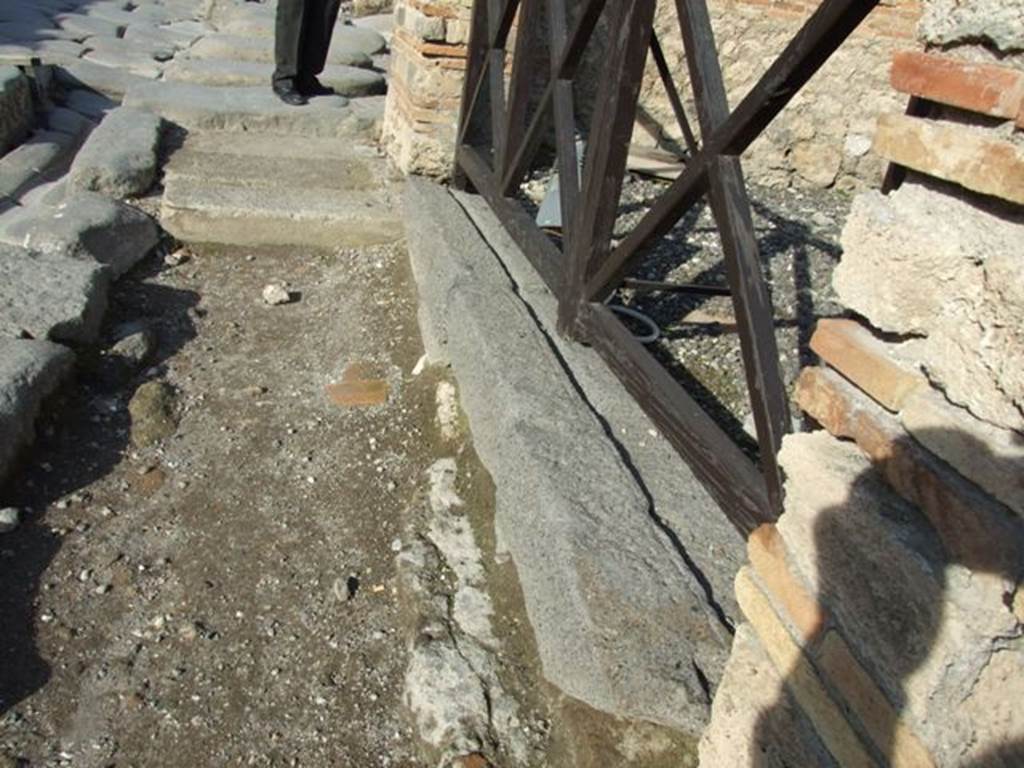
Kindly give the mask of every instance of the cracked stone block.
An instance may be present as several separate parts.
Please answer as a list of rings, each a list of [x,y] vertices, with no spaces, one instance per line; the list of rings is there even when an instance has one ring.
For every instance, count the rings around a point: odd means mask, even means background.
[[[74,190],[94,191],[116,199],[122,199],[143,194],[152,184],[156,176],[157,156],[163,121],[151,112],[124,107],[119,107],[109,113],[91,134],[75,157],[68,175],[68,188]]]
[[[16,67],[12,66],[0,66],[0,157],[20,143],[30,132],[33,122],[33,109],[29,79]]]
[[[905,184],[887,197],[873,191],[856,197],[842,235],[843,256],[833,276],[833,284],[841,301],[883,331],[924,337],[902,346],[902,358],[922,367],[930,380],[941,387],[951,401],[968,409],[972,414],[1003,428],[1024,432],[1024,351],[1024,284],[1019,278],[1022,263],[1021,240],[1024,229],[1024,219],[984,207],[950,193],[917,184]]]
[[[0,484],[6,478],[19,451],[34,442],[34,424],[44,400],[52,393],[71,372],[74,364],[74,353],[65,347],[50,342],[0,337],[0,436]]]
[[[6,240],[35,250],[107,265],[115,276],[120,276],[148,254],[158,244],[159,234],[157,226],[149,216],[135,208],[95,193],[78,191],[67,195],[61,203],[53,207],[41,207],[28,210],[22,220],[6,228],[2,235]]]
[[[29,338],[77,343],[90,343],[96,340],[107,303],[109,272],[97,263],[54,253],[41,253],[10,245],[0,245],[0,336],[11,338]]]

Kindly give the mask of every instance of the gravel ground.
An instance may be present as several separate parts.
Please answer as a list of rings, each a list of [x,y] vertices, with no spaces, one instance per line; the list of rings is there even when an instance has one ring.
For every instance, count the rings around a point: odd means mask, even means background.
[[[805,192],[764,187],[747,182],[760,254],[775,310],[776,334],[784,383],[790,392],[800,369],[815,360],[808,345],[816,318],[842,313],[831,286],[831,275],[840,257],[839,237],[851,203],[847,196],[834,191]],[[612,301],[643,312],[658,324],[661,337],[648,348],[676,378],[746,450],[753,454],[757,451],[744,426],[751,414],[743,373],[739,338],[733,330],[732,304],[728,297],[701,297],[679,293],[643,292],[623,288]],[[727,285],[720,241],[709,206],[703,202],[686,214],[668,235],[649,249],[630,276],[641,279],[723,286]],[[617,240],[628,234],[668,186],[668,182],[629,174],[623,190],[613,237]],[[551,176],[542,170],[525,183],[521,202],[535,210]],[[641,334],[647,330],[637,323],[633,330]]]
[[[41,443],[3,498],[24,510],[22,527],[0,540],[5,578],[0,604],[4,625],[0,655],[0,764],[99,766],[284,765],[417,766],[414,734],[403,721],[400,700],[405,660],[393,559],[405,509],[422,487],[425,468],[436,458],[424,427],[433,421],[433,387],[409,375],[421,352],[404,252],[393,247],[337,254],[275,250],[202,249],[179,267],[167,268],[154,257],[118,284],[109,324],[142,319],[159,335],[159,350],[144,372],[127,375],[98,358],[42,430]],[[173,436],[153,446],[135,447],[127,404],[146,379],[170,384],[169,402],[159,403],[178,425]],[[391,387],[386,405],[340,408],[324,392],[353,361]],[[296,301],[268,307],[260,297],[265,284],[286,279]]]

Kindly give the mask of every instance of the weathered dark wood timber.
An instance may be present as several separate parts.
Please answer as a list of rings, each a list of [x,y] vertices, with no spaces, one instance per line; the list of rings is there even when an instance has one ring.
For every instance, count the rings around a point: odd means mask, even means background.
[[[745,533],[780,513],[783,489],[776,455],[790,422],[774,333],[774,315],[762,267],[739,157],[873,8],[879,0],[825,0],[734,111],[729,109],[705,0],[675,0],[700,127],[698,143],[660,42],[652,31],[656,0],[618,0],[607,8],[610,36],[590,128],[578,124],[573,91],[578,67],[607,1],[583,0],[570,30],[567,0],[475,0],[456,154],[456,184],[473,186],[486,200],[559,301],[559,330],[591,343],[691,467],[739,530]],[[759,440],[759,466],[754,464],[700,406],[644,348],[603,302],[625,283],[634,290],[662,290],[731,296],[742,350],[743,368]],[[685,169],[614,249],[612,237],[647,55],[652,56],[690,153]],[[707,194],[722,242],[728,288],[639,280],[628,277],[647,242],[664,235]],[[561,251],[515,197],[552,123],[562,210]],[[504,88],[505,44],[516,17],[519,25],[507,103]],[[540,18],[548,24],[548,67],[538,52]],[[577,131],[587,139],[582,178],[578,174]]]

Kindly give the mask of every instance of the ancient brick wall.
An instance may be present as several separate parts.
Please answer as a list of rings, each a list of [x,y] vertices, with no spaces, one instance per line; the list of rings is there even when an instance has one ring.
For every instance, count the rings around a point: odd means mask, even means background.
[[[895,48],[912,44],[920,12],[918,0],[893,0],[875,10],[862,27],[745,156],[749,176],[767,184],[855,188],[879,179],[883,163],[868,154],[876,116],[897,106],[901,99],[888,88],[888,63]],[[396,5],[396,29],[385,135],[389,152],[404,171],[442,177],[449,173],[465,61],[471,0],[400,0]],[[735,106],[818,4],[813,0],[711,0],[710,6],[731,103]],[[640,99],[642,112],[634,138],[637,144],[679,148],[679,133],[653,64],[649,65]],[[674,3],[663,1],[659,5],[657,27],[664,49],[684,95],[688,95],[688,82]],[[581,111],[586,112],[586,94],[582,94]],[[696,123],[692,102],[688,102],[690,115]]]

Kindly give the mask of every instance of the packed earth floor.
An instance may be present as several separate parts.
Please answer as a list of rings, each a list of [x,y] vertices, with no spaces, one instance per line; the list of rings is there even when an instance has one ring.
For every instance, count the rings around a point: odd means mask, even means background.
[[[109,322],[146,321],[158,334],[156,361],[141,377],[119,377],[97,361],[41,430],[42,440],[9,502],[32,512],[20,532],[3,540],[5,582],[0,610],[7,618],[0,675],[5,710],[1,751],[37,764],[108,765],[411,765],[411,735],[399,718],[399,698],[406,657],[398,622],[394,564],[404,516],[432,459],[432,386],[411,375],[420,353],[404,252],[392,246],[365,251],[296,253],[294,249],[202,249],[173,269],[154,256],[118,285]],[[172,437],[154,448],[130,448],[130,421],[128,403],[141,378],[164,380],[175,394],[153,410],[179,422]],[[350,407],[326,390],[353,363],[391,391],[380,405]],[[264,285],[285,275],[301,296],[288,305],[270,306],[260,298]]]

